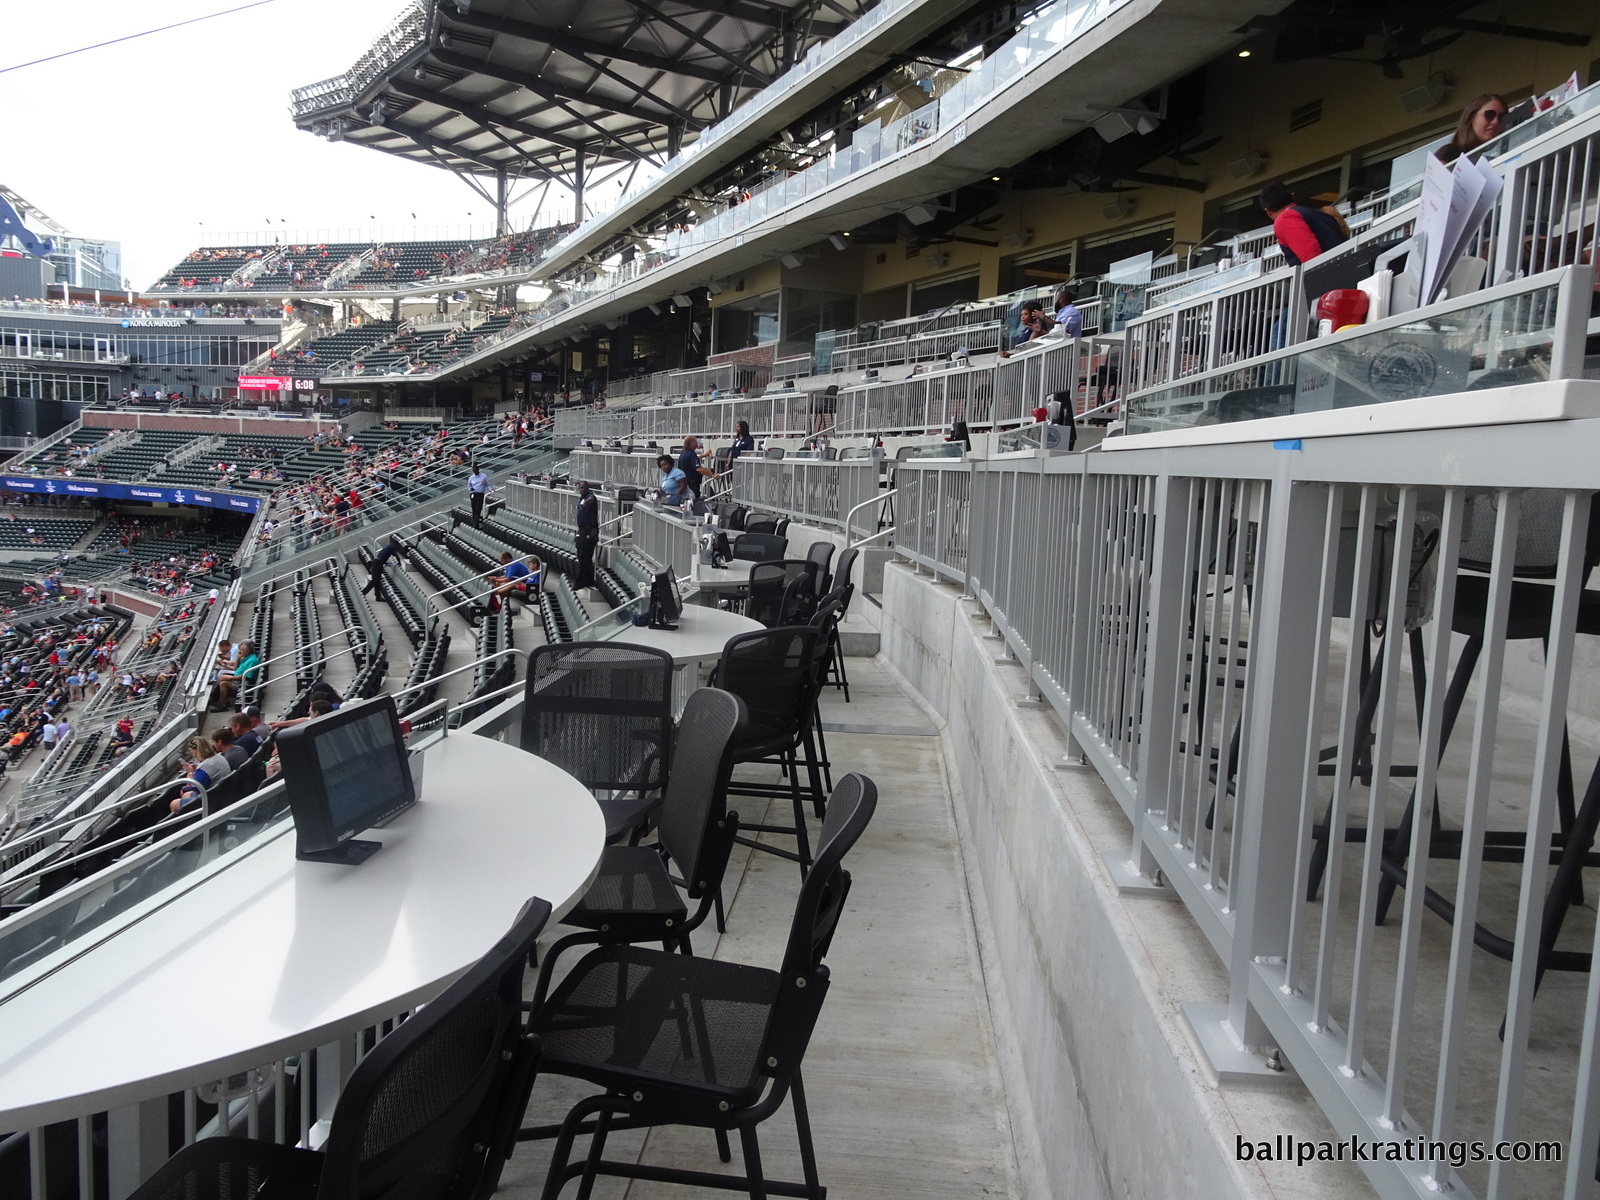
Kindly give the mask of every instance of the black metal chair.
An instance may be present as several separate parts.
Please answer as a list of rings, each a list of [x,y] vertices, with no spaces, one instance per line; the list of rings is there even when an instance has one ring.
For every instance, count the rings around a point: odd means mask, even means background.
[[[733,770],[735,748],[746,723],[744,705],[735,695],[704,687],[690,695],[676,730],[672,769],[663,794],[655,845],[608,846],[603,853],[596,878],[580,901],[561,921],[586,931],[563,936],[548,951],[542,967],[547,976],[557,956],[573,945],[653,941],[691,953],[690,934],[702,923],[715,902],[718,913],[718,929],[722,928],[720,886],[739,825],[739,816],[726,810],[727,787]],[[700,903],[692,918],[678,887]],[[674,879],[667,866],[669,860],[680,876]]]
[[[831,761],[828,754],[820,709],[820,694],[827,682],[838,644],[837,626],[840,614],[848,598],[850,584],[832,591],[820,601],[809,623],[820,631],[815,660],[817,675],[814,691],[813,725],[817,760],[826,790],[832,791]]]
[[[848,613],[856,589],[852,578],[860,550],[855,547],[848,547],[840,553],[832,579],[835,586],[832,591],[843,590],[844,596],[833,631],[830,644],[828,673],[824,684],[843,690],[845,702],[850,703],[849,683],[838,630]]]
[[[781,560],[787,552],[787,540],[771,533],[758,533],[746,532],[732,543],[731,550],[733,559],[755,562]]]
[[[812,543],[808,550],[806,558],[817,565],[816,585],[817,593],[821,597],[833,590],[830,566],[836,547],[832,541],[819,541]]]
[[[736,764],[770,763],[782,767],[786,783],[731,782],[728,795],[791,801],[794,826],[743,823],[737,842],[799,863],[803,874],[812,863],[799,774],[799,752],[804,749],[809,793],[818,816],[823,815],[825,799],[817,756],[811,735],[816,704],[820,631],[809,626],[788,626],[742,634],[728,641],[712,677],[712,684],[743,699],[749,719],[736,751]],[[795,852],[745,835],[767,832],[795,837]]]
[[[778,519],[774,517],[753,517],[746,520],[746,529],[748,533],[771,535],[776,535],[778,524]]]
[[[846,775],[830,800],[814,868],[802,885],[780,971],[629,945],[604,946],[585,955],[547,999],[540,990],[529,1026],[543,1041],[542,1071],[589,1081],[605,1090],[574,1105],[560,1125],[524,1128],[522,1140],[556,1140],[543,1196],[555,1200],[567,1180],[582,1177],[585,1197],[599,1174],[748,1192],[750,1196],[789,1195],[821,1199],[827,1194],[820,1183],[801,1072],[802,1062],[829,986],[829,972],[824,963],[852,881],[841,861],[863,833],[876,807],[876,787],[864,775]],[[602,1156],[609,1133],[662,1125],[684,1125],[714,1130],[722,1162],[731,1161],[730,1131],[740,1134],[745,1172],[742,1176],[607,1160]],[[792,1096],[804,1183],[767,1182],[761,1164],[757,1127],[780,1108]],[[591,1137],[587,1158],[571,1163],[574,1138]]]
[[[623,643],[569,642],[535,648],[529,656],[520,747],[552,762],[598,793],[609,842],[643,831],[669,773],[672,727],[672,656],[663,650]]]
[[[507,934],[468,972],[384,1039],[360,1063],[339,1096],[324,1149],[313,1151],[251,1139],[221,1137],[202,1139],[182,1149],[133,1194],[135,1200],[235,1200],[239,1198],[345,1200],[482,1200],[495,1190],[503,1164],[511,1152],[538,1066],[539,1042],[522,1027],[522,984],[526,961],[552,910],[548,901],[530,899]]]
[[[1556,949],[1556,942],[1572,905],[1582,903],[1582,870],[1600,864],[1592,850],[1600,823],[1600,762],[1593,768],[1580,805],[1576,801],[1569,735],[1564,728],[1556,791],[1558,826],[1547,853],[1557,869],[1544,898],[1535,986],[1548,970],[1587,972],[1593,967],[1591,952]],[[1541,581],[1556,577],[1563,504],[1562,494],[1533,491],[1526,494],[1507,613],[1506,642],[1539,640],[1548,646],[1556,592],[1554,584]],[[1473,502],[1459,565],[1477,574],[1458,574],[1451,620],[1452,631],[1466,637],[1443,702],[1439,755],[1445,752],[1488,634],[1487,617],[1494,506],[1486,500]],[[1395,890],[1408,884],[1415,788],[1397,827],[1385,832],[1376,921],[1383,924]],[[1528,851],[1525,830],[1485,830],[1482,856],[1485,861],[1521,862]],[[1441,827],[1436,803],[1426,851],[1429,857],[1460,859],[1463,832]],[[1600,591],[1585,589],[1580,592],[1574,631],[1581,636],[1600,636]],[[1579,580],[1586,580],[1600,560],[1600,503],[1591,503]],[[1495,933],[1480,922],[1474,928],[1474,945],[1506,961],[1515,955],[1515,938]],[[1454,903],[1431,886],[1425,889],[1424,905],[1452,925],[1455,919]]]
[[[745,615],[770,628],[791,624],[804,624],[815,609],[817,568],[815,563],[805,559],[781,559],[757,563],[751,568]]]

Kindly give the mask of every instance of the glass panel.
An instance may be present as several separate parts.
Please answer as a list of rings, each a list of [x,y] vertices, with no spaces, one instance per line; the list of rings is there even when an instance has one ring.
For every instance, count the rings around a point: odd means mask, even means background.
[[[258,793],[251,802],[191,838],[172,838],[169,848],[140,847],[135,827],[132,840],[120,849],[106,851],[107,856],[122,854],[123,862],[96,885],[70,884],[0,924],[0,1001],[13,990],[30,966],[77,944],[85,949],[115,929],[127,911],[167,890],[184,888],[187,878],[238,851],[264,833],[286,829],[290,822],[285,789],[275,786]],[[167,835],[181,818],[166,813],[169,796],[164,792],[134,801],[117,823],[136,827],[145,811],[158,822],[150,828],[151,837]],[[71,878],[72,864],[52,868]],[[85,859],[90,871],[105,864]],[[42,882],[53,882],[48,873]]]
[[[1309,344],[1301,351],[1137,397],[1129,402],[1128,434],[1154,432],[1455,393],[1549,379],[1558,304],[1558,288],[1549,286],[1379,330]]]

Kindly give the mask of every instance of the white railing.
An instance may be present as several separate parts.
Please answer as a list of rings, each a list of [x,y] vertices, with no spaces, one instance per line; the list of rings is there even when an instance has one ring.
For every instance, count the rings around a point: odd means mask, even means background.
[[[691,517],[646,503],[633,507],[631,519],[633,545],[661,567],[670,567],[676,577],[682,578],[691,574],[697,551],[697,522]]]
[[[294,90],[291,97],[291,114],[300,117],[337,108],[354,101],[386,70],[426,44],[429,21],[426,5],[418,1],[410,5],[357,61],[350,69],[342,75]]]
[[[1311,297],[1306,296],[1306,274],[1375,244],[1397,244],[1414,232],[1419,208],[1414,188],[1368,206],[1374,217],[1351,241],[1302,267],[1242,264],[1230,273],[1245,278],[1231,284],[1224,272],[1160,296],[1161,306],[1128,323],[1124,382],[1130,397],[1284,350],[1316,336]],[[1461,251],[1463,258],[1481,260],[1479,275],[1456,300],[1490,286],[1589,262],[1593,227],[1600,200],[1600,90],[1592,89],[1548,120],[1543,115],[1488,149],[1506,185],[1480,227],[1467,231]],[[1265,251],[1271,232],[1254,233],[1255,243],[1237,242],[1236,252]]]
[[[866,511],[865,505],[880,493],[882,465],[878,459],[769,459],[743,455],[732,464],[732,497],[740,504],[783,515],[802,522],[844,528],[847,515],[852,523],[846,533],[873,533],[877,531],[876,515]]]
[[[1600,1127],[1600,1003],[1566,972],[1591,970],[1589,923],[1571,909],[1573,936],[1555,944],[1600,814],[1594,786],[1575,806],[1595,753],[1573,725],[1569,769],[1565,719],[1578,699],[1572,661],[1591,631],[1578,602],[1600,543],[1590,532],[1600,420],[1345,437],[1289,454],[1268,443],[966,462],[916,461],[898,464],[896,553],[975,595],[1039,695],[1051,704],[1133,828],[1127,872],[1171,887],[1212,945],[1231,983],[1227,1008],[1185,1007],[1202,1045],[1233,1047],[1233,1069],[1270,1076],[1285,1058],[1340,1136],[1391,1143],[1420,1136],[1442,1147],[1364,1168],[1381,1196],[1592,1195]],[[1454,1143],[1551,1138],[1563,1143],[1557,1164],[1453,1163]],[[1514,576],[1519,598],[1548,616],[1506,631]],[[1528,682],[1514,695],[1508,655]]]

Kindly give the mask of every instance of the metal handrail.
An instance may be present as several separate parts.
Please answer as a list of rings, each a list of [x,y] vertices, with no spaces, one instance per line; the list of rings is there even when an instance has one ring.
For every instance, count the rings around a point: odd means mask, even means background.
[[[418,683],[404,687],[389,693],[392,697],[397,698],[434,686],[444,680],[487,663],[507,657],[520,657],[525,660],[529,658],[531,652],[524,648],[512,646],[504,648],[484,657],[462,665]],[[413,719],[409,713],[406,719]]]
[[[887,490],[874,497],[854,506],[845,516],[843,523],[847,536],[850,530],[850,519],[858,511],[869,506],[882,503],[898,493],[899,489],[895,487]]]
[[[55,830],[65,828],[85,822],[132,805],[131,803],[172,787],[172,780],[148,789],[134,793],[112,802],[106,807],[85,813],[79,813],[66,817],[57,817],[42,825],[31,827],[23,834],[0,844],[0,855],[32,841]],[[5,886],[10,886],[10,881],[5,881]]]
[[[144,829],[123,836],[110,842],[97,845],[88,850],[62,858],[54,859],[47,865],[25,874],[6,880],[5,887],[9,891],[40,878],[62,867],[94,857],[120,846],[143,840],[151,836],[151,829]],[[188,779],[201,793],[201,803],[199,808],[174,814],[174,824],[206,816],[209,810],[209,798],[207,789],[196,781]],[[181,780],[169,780],[156,791],[164,791],[181,785]]]

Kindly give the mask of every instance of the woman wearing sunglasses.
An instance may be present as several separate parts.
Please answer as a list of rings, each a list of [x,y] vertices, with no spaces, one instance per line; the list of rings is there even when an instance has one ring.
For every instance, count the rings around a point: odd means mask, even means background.
[[[1448,164],[1462,155],[1476,150],[1497,137],[1509,127],[1507,116],[1509,109],[1506,100],[1498,94],[1484,94],[1473,100],[1464,110],[1451,140],[1437,151],[1437,157]]]

